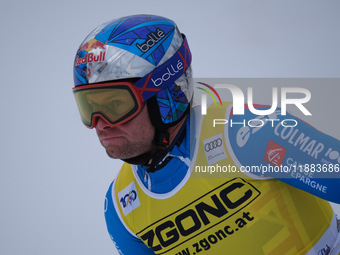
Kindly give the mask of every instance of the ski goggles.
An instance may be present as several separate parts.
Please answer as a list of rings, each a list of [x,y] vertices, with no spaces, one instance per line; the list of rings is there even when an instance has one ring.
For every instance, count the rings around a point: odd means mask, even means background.
[[[100,83],[77,87],[72,88],[82,121],[87,128],[94,128],[97,124],[99,117],[103,118],[111,127],[122,124],[132,119],[140,112],[144,105],[144,100],[136,90],[132,82],[123,81],[112,82]]]

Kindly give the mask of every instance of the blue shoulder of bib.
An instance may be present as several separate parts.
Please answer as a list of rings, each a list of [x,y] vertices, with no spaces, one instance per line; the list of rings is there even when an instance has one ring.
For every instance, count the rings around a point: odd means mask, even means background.
[[[119,254],[130,255],[135,255],[137,250],[139,255],[149,255],[154,254],[152,250],[147,247],[141,240],[135,237],[129,233],[120,220],[114,207],[112,199],[112,190],[113,182],[109,188],[105,200],[105,218],[109,234],[119,253]]]
[[[258,175],[274,177],[288,184],[331,202],[340,203],[340,175],[339,171],[340,159],[339,155],[340,149],[340,141],[317,130],[308,124],[297,118],[289,114],[282,116],[278,110],[271,115],[259,116],[255,115],[248,110],[245,110],[245,115],[234,115],[230,114],[229,124],[226,128],[231,147],[238,161],[240,169],[246,173],[252,171],[251,173]],[[262,110],[270,108],[262,106]],[[231,127],[231,122],[234,123]]]

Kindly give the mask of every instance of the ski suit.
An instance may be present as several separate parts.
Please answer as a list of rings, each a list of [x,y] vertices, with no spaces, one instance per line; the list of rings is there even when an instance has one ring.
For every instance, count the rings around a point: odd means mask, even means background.
[[[192,110],[186,121],[183,138],[178,140],[161,163],[162,169],[149,173],[146,167],[124,163],[118,175],[109,187],[105,201],[105,216],[109,234],[120,254],[136,254],[140,255],[155,254],[187,255],[192,254],[240,254],[244,255],[271,254],[275,255],[292,254],[340,254],[339,221],[328,201],[340,203],[340,178],[319,178],[317,169],[323,167],[336,172],[339,166],[340,158],[329,157],[332,151],[340,151],[340,141],[324,134],[291,115],[282,116],[276,111],[273,116],[253,116],[247,109],[244,116],[233,116],[231,103],[223,103],[223,106],[210,106],[206,116],[201,116],[199,108]],[[213,125],[216,118],[227,120],[225,125]],[[298,125],[290,125],[282,119],[289,119]],[[249,122],[249,119],[255,119],[261,125],[255,125],[255,121]],[[235,125],[229,125],[232,119]]]

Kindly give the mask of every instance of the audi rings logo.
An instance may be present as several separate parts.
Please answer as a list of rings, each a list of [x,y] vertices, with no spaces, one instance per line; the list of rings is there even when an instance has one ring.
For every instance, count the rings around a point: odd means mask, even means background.
[[[218,138],[210,142],[205,144],[204,148],[206,152],[208,152],[216,148],[221,147],[223,143],[221,138]]]
[[[224,141],[222,132],[221,133],[207,139],[203,140],[203,146],[205,153],[205,155],[209,165],[215,164],[216,163],[222,160],[227,158],[227,153],[226,155],[225,149],[223,145],[223,141]]]

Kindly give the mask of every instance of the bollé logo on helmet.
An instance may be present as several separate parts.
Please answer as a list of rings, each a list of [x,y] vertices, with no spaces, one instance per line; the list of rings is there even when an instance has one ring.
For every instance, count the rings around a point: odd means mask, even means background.
[[[150,39],[145,40],[145,42],[141,44],[138,44],[137,42],[136,46],[144,53],[148,51],[151,48],[164,37],[165,37],[165,33],[161,29],[157,28],[158,29],[154,32],[149,33],[147,36]]]
[[[168,80],[177,73],[184,68],[184,65],[182,61],[180,60],[179,59],[176,66],[175,64],[175,68],[172,64],[166,70],[168,71],[164,73],[163,73],[161,77],[155,79],[151,78],[151,80],[156,87],[161,86],[163,82],[167,81]]]

